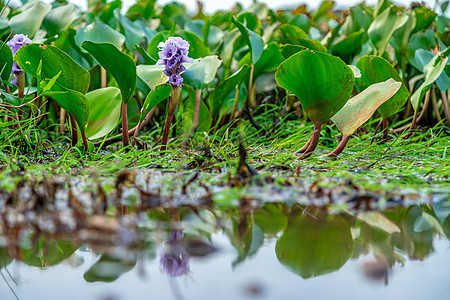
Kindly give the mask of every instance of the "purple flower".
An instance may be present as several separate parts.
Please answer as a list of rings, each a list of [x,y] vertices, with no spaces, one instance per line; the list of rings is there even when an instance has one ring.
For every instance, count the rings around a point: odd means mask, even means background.
[[[27,37],[29,36],[21,34],[16,34],[12,39],[7,42],[7,44],[11,49],[14,55],[16,53],[18,49],[24,45],[32,43],[32,40]]]
[[[180,230],[170,230],[169,237],[165,244],[164,254],[162,256],[160,260],[160,271],[166,274],[171,277],[178,277],[188,273],[190,269],[189,260],[189,256],[185,251],[182,244],[180,242],[184,236],[183,232]]]
[[[7,45],[11,48],[13,55],[24,45],[32,43],[32,40],[27,37],[27,35],[20,34],[16,34],[11,40],[7,42]],[[13,61],[12,72],[11,70],[11,75],[14,75],[14,79],[10,82],[15,85],[17,84],[17,77],[19,73],[23,71],[23,70],[19,68],[15,61]]]
[[[183,82],[183,78],[179,75],[175,74],[171,74],[173,75],[170,75],[169,79],[169,83],[174,86],[178,86]]]
[[[183,78],[179,75],[186,70],[183,64],[185,62],[192,63],[194,60],[188,57],[189,50],[189,46],[190,46],[188,42],[179,37],[169,37],[167,41],[158,43],[158,47],[160,50],[158,54],[160,59],[157,61],[157,65],[164,65],[165,67],[164,71],[163,71],[165,75],[169,76],[169,83],[173,86],[179,86],[183,82]]]

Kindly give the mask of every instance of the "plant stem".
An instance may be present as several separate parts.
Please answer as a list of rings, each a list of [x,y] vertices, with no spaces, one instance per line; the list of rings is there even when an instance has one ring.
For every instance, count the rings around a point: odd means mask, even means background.
[[[101,87],[104,88],[107,86],[107,74],[106,70],[102,67],[100,67],[101,69],[101,74],[100,72],[101,78]]]
[[[449,105],[448,100],[446,96],[445,92],[441,91],[441,94],[442,102],[444,110],[444,114],[446,118],[448,126],[450,126],[450,118]]]
[[[123,103],[122,104],[122,136],[123,146],[126,147],[130,144],[129,141],[128,125],[127,114],[127,103],[125,102]]]
[[[129,135],[132,135],[132,139],[131,144],[133,146],[135,145],[137,136],[140,131],[141,130],[146,126],[152,117],[156,108],[156,106],[149,111],[149,113],[144,117],[143,121],[138,123],[134,128],[129,131]]]
[[[85,149],[84,153],[87,153],[88,149],[88,145],[87,138],[85,132],[81,132],[83,142],[84,148]]]
[[[64,135],[64,126],[66,115],[66,111],[62,108],[60,108],[60,124],[59,128],[61,136],[62,135]]]
[[[196,90],[195,104],[194,117],[193,122],[192,133],[195,133],[198,127],[199,121],[200,109],[202,93],[202,90]]]
[[[338,145],[333,151],[326,155],[329,157],[334,157],[340,154],[346,146],[350,137],[351,136],[343,135],[341,142]]]
[[[311,135],[307,142],[298,150],[299,151],[294,152],[300,154],[305,152],[308,148],[311,143],[312,139],[313,139],[312,135]]]
[[[438,105],[437,107],[436,95],[435,86],[433,85],[431,93],[431,96],[432,104],[436,119],[438,119],[437,120],[439,124],[442,120],[439,110]]]
[[[388,139],[388,119],[384,118],[382,120],[382,134],[383,132],[382,140],[385,141]]]
[[[422,118],[425,114],[426,111],[428,107],[430,95],[430,91],[429,89],[425,96],[425,99],[423,107],[421,113],[420,112],[420,116],[416,110],[414,113],[413,118],[411,123],[401,127],[394,130],[393,131],[394,133],[398,133],[402,132],[409,127],[410,132]]]
[[[249,78],[248,89],[247,100],[245,104],[244,110],[250,105],[250,101],[252,96],[253,83],[254,65],[252,62],[251,66]]]
[[[318,143],[320,136],[320,132],[322,124],[315,123],[314,125],[314,129],[311,138],[311,142],[306,151],[297,159],[300,160],[310,157],[314,151],[318,144]]]
[[[72,138],[72,143],[71,143],[74,148],[78,142],[78,137],[77,126],[76,121],[72,114],[69,114],[70,122],[71,122]]]
[[[168,138],[170,131],[172,120],[181,97],[181,86],[177,86],[179,87],[172,87],[172,90],[168,106],[168,111],[164,128],[161,145],[161,151],[163,151],[167,149]],[[163,153],[160,155],[164,155],[164,151]]]
[[[231,123],[234,118],[234,116],[236,112],[239,100],[239,84],[236,86],[235,97],[231,114],[230,113],[229,123]]]

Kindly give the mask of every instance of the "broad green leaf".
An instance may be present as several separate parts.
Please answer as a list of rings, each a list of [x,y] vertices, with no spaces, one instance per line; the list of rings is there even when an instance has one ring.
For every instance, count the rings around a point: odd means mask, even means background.
[[[17,33],[28,35],[29,38],[33,38],[36,33],[40,27],[45,16],[51,9],[51,5],[42,3],[41,1],[37,1],[28,4],[20,14],[18,14],[12,17],[9,22],[9,26]]]
[[[190,45],[189,50],[189,57],[194,58],[200,58],[212,55],[210,49],[206,46],[204,42],[199,36],[194,33],[193,33],[186,31],[180,31],[179,36],[186,40],[189,44]]]
[[[364,32],[361,30],[352,33],[346,37],[340,40],[335,40],[335,41],[331,48],[331,54],[338,56],[349,64],[352,61],[354,56],[360,51],[362,44],[364,36]]]
[[[418,64],[418,65],[422,66],[422,71],[428,63],[434,58],[434,54],[430,51],[423,49],[419,49],[417,50],[416,51],[415,58]],[[450,79],[446,72],[445,71],[445,67],[444,70],[441,74],[436,80],[436,83],[438,87],[441,91],[445,91],[449,89],[450,89]]]
[[[435,39],[435,34],[433,30],[424,30],[426,31],[416,33],[411,36],[407,50],[406,54],[409,61],[414,67],[421,71],[423,70],[423,66],[418,63],[415,58],[415,54],[418,49],[422,49],[429,50],[434,49],[437,45]]]
[[[80,15],[80,9],[72,3],[68,3],[68,4],[57,7],[48,12],[45,17],[43,21],[43,25],[48,34],[52,36],[62,32],[68,28],[73,21],[77,19]]]
[[[250,30],[236,19],[234,16],[232,19],[233,24],[237,27],[241,34],[245,42],[248,46],[250,50],[252,62],[254,64],[258,61],[262,54],[264,46],[264,42],[261,36]]]
[[[237,15],[236,19],[248,29],[252,31],[260,30],[261,28],[261,22],[259,18],[254,14],[250,12],[246,11],[248,12],[242,12]]]
[[[132,96],[136,85],[136,80],[137,74],[135,62],[130,56],[120,51],[117,47],[110,43],[95,43],[89,41],[82,43],[82,48],[89,52],[99,63],[116,81],[121,91],[122,100],[125,104]]]
[[[276,244],[275,250],[278,260],[291,271],[306,279],[333,272],[340,269],[352,255],[353,251],[353,242],[350,228],[346,221],[340,216],[333,216],[331,215],[322,217],[312,216],[308,214],[304,214],[299,217],[289,225]]]
[[[165,32],[158,32],[152,39],[149,43],[147,47],[147,52],[153,59],[158,60],[159,58],[158,54],[159,50],[158,47],[157,47],[160,42],[164,42],[167,38],[167,31],[163,31]]]
[[[401,231],[399,227],[379,212],[365,212],[357,214],[357,218],[359,219],[366,223],[372,227],[378,228],[390,234],[397,232],[400,233]]]
[[[425,6],[420,6],[422,7],[415,8],[413,11],[415,16],[416,22],[413,32],[414,33],[422,30],[428,28],[431,23],[432,23],[436,16],[436,13],[432,11],[427,7]]]
[[[126,39],[122,34],[116,31],[107,25],[99,21],[96,21],[86,26],[76,29],[75,42],[80,48],[83,42],[88,41],[96,43],[107,42],[111,43],[119,48],[123,45]]]
[[[224,81],[222,82],[211,92],[209,100],[212,113],[215,116],[219,110],[223,102],[230,93],[235,90],[236,86],[240,84],[244,77],[248,75],[250,67],[248,65],[244,65],[237,71],[229,77]]]
[[[300,101],[304,110],[313,123],[318,124],[322,124],[329,120],[333,115],[341,109],[348,100],[352,92],[355,79],[353,72],[341,59],[324,53],[316,52],[309,50],[305,50],[293,55],[280,64],[275,75],[275,79],[280,86],[294,93]]]
[[[121,98],[120,89],[113,87],[107,87],[92,91],[86,94],[86,98],[88,99],[90,108],[90,116],[86,131],[86,136],[91,139],[95,139],[103,137],[115,129],[120,119],[121,113]]]
[[[137,73],[140,79],[141,79],[151,88],[149,89],[155,90],[156,86],[167,82],[169,78],[169,77],[164,74],[163,71],[165,67],[162,65],[138,65],[137,68]]]
[[[123,30],[124,35],[126,40],[125,41],[126,46],[129,50],[133,49],[133,47],[139,44],[143,39],[145,35],[141,27],[122,15],[120,13],[117,9],[116,11],[114,11],[115,16],[119,21]]]
[[[374,84],[370,86],[362,92],[349,100],[342,109],[337,112],[331,119],[336,125],[341,133],[346,136],[350,136],[357,129],[368,120],[379,107],[381,105],[389,99],[399,90],[402,85],[401,82],[397,82],[392,79],[390,79],[384,82]]]
[[[422,232],[427,231],[431,229],[433,229],[441,235],[444,236],[446,235],[442,226],[436,218],[432,215],[424,211],[423,211],[421,216],[419,216],[414,224],[414,231],[417,232]]]
[[[374,47],[377,51],[377,55],[382,55],[385,51],[387,45],[395,31],[405,24],[408,20],[408,16],[403,14],[398,14],[395,12],[393,7],[389,7],[376,17],[370,26],[368,30],[368,34],[371,42]]]
[[[148,112],[170,96],[172,89],[171,85],[169,84],[165,84],[163,85],[158,85],[155,89],[150,91],[145,100],[143,106],[141,110],[141,114],[140,121],[142,122],[144,118],[148,113]]]
[[[318,19],[326,14],[334,7],[335,3],[335,1],[331,1],[325,0],[326,1],[322,1],[319,7],[316,11],[313,17],[314,20],[318,20]]]
[[[61,73],[61,70],[58,74],[48,81],[46,83],[45,80],[43,85],[42,83],[42,89],[41,93],[45,94],[46,92],[50,91],[53,86],[56,82],[59,77],[60,77]],[[40,80],[40,78],[37,79]]]
[[[361,4],[350,8],[351,16],[360,26],[363,30],[367,32],[368,29],[373,20],[373,17],[369,10],[364,4]]]
[[[87,282],[112,282],[118,279],[122,275],[133,269],[136,263],[136,258],[126,257],[126,259],[105,253],[101,256],[99,260],[87,270],[83,277]]]
[[[280,45],[276,42],[271,42],[265,46],[261,57],[255,65],[254,67],[253,78],[254,82],[258,76],[264,73],[274,71],[277,67],[284,59],[283,55],[280,52]],[[251,60],[250,53],[247,53],[239,62],[239,67],[240,67],[246,64],[251,65]],[[248,78],[246,76],[246,82],[248,82]]]
[[[297,45],[285,44],[287,45],[282,46],[280,50],[281,53],[285,59],[286,59],[295,54],[307,48]]]
[[[361,57],[357,62],[356,65],[361,71],[361,78],[356,80],[356,82],[361,91],[376,83],[383,82],[391,78],[398,82],[403,82],[402,81],[398,73],[387,60],[381,57],[370,55]],[[402,83],[402,86],[396,94],[382,105],[378,109],[382,117],[386,119],[395,114],[406,102],[410,94],[408,88]]]
[[[432,85],[439,77],[443,71],[445,67],[448,60],[448,54],[450,48],[443,52],[445,53],[435,55],[433,59],[424,67],[425,79],[424,81],[411,97],[411,103],[415,111],[419,110],[419,105],[421,100],[425,95],[426,92],[430,89]]]
[[[81,132],[85,132],[89,119],[90,110],[89,105],[89,101],[85,95],[75,90],[71,90],[66,88],[61,85],[57,81],[50,90],[42,94],[42,95],[51,97],[54,100],[65,110],[69,113],[73,115],[81,131]]]
[[[192,64],[182,75],[185,84],[186,84],[197,90],[205,88],[215,77],[218,69],[222,62],[216,55],[212,55],[214,56],[209,56],[199,59]]]
[[[300,28],[296,26],[289,24],[283,24],[278,27],[276,31],[278,35],[278,41],[283,44],[287,44],[287,43],[295,45],[299,45],[301,39],[307,38],[307,34]]]
[[[3,80],[9,80],[11,74],[13,62],[13,56],[11,48],[5,43],[1,42],[0,43],[0,49],[1,47],[0,54],[0,72],[1,70],[0,78]]]
[[[234,48],[235,42],[238,38],[240,35],[240,31],[236,28],[234,28],[234,29],[230,31],[225,35],[224,40],[224,44],[222,48],[221,54],[220,56],[223,61],[224,66],[225,66],[229,67],[231,64],[234,52]]]
[[[285,229],[288,223],[288,220],[286,216],[282,211],[281,207],[280,207],[275,203],[269,203],[265,205],[260,209],[255,210],[253,214],[253,219],[255,223],[260,227],[264,234],[268,234],[272,236],[276,236],[277,234]]]
[[[320,52],[327,53],[327,50],[325,46],[320,42],[316,40],[306,38],[302,38],[301,40],[300,38],[298,45]]]
[[[60,72],[62,73],[57,80],[57,83],[70,90],[73,90],[85,94],[88,90],[90,82],[90,75],[88,71],[78,64],[67,54],[55,46],[38,44],[29,44],[21,47],[16,53],[14,59],[20,68],[33,76],[37,76],[38,66],[42,60],[42,64],[41,79],[50,79],[56,76]]]
[[[147,65],[155,65],[157,61],[147,53],[147,52],[144,48],[140,46],[136,46],[136,48],[137,52],[141,55],[144,60],[144,63]]]
[[[30,248],[22,249],[20,255],[22,262],[28,265],[41,268],[54,266],[58,264],[64,260],[68,258],[75,252],[78,247],[71,244],[70,241],[64,240],[56,240],[53,238],[46,238],[42,236],[35,240],[33,244]]]

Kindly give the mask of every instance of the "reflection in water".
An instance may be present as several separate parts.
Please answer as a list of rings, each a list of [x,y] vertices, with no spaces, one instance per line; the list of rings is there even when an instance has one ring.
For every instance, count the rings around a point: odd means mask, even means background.
[[[238,207],[229,207],[194,209],[189,207],[169,208],[160,207],[147,211],[145,215],[126,215],[113,219],[99,215],[78,220],[73,231],[58,229],[59,220],[53,215],[54,224],[50,233],[19,214],[12,217],[13,211],[2,212],[0,232],[0,273],[8,286],[13,281],[7,267],[14,261],[19,261],[29,266],[50,269],[72,256],[81,246],[98,255],[98,259],[85,271],[83,277],[86,282],[101,282],[113,285],[123,275],[134,269],[145,269],[146,263],[158,260],[156,253],[160,250],[159,271],[169,277],[180,277],[187,274],[196,275],[196,269],[191,270],[190,258],[209,257],[219,247],[211,244],[213,234],[221,234],[227,237],[229,243],[236,251],[237,257],[228,263],[237,270],[251,258],[258,260],[258,252],[270,241],[274,241],[276,258],[286,269],[305,279],[321,276],[338,271],[349,261],[359,259],[359,270],[354,270],[369,279],[389,284],[390,273],[395,265],[401,266],[412,260],[425,260],[435,251],[433,244],[437,236],[450,236],[450,201],[443,200],[433,204],[391,208],[381,212],[374,211],[364,212],[332,207],[315,207],[296,204],[290,206],[284,203],[267,203],[259,207],[245,204]],[[212,257],[205,263],[213,265],[216,258]],[[14,293],[17,287],[11,286]],[[267,274],[274,277],[278,274]]]

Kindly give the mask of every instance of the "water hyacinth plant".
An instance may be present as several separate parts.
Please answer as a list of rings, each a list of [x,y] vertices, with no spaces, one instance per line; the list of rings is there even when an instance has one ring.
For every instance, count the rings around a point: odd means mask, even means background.
[[[22,69],[19,67],[15,61],[13,61],[11,75],[15,77],[11,80],[11,83],[18,86],[19,98],[23,98],[24,87],[25,83],[24,73]],[[12,39],[7,42],[7,45],[11,48],[13,55],[23,46],[32,43],[32,40],[27,37],[29,36],[22,34],[17,34],[12,37]]]
[[[158,65],[164,65],[164,69],[163,73],[169,77],[169,82],[172,87],[172,89],[168,106],[165,125],[163,133],[161,145],[162,145],[161,150],[165,150],[167,145],[170,128],[175,111],[181,100],[181,90],[183,78],[179,75],[187,69],[182,63],[192,63],[194,60],[188,57],[190,44],[188,42],[179,37],[169,37],[167,41],[158,44],[159,51],[158,53],[159,59],[157,62]]]

